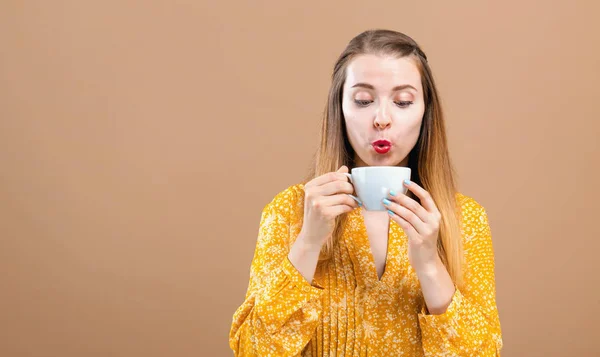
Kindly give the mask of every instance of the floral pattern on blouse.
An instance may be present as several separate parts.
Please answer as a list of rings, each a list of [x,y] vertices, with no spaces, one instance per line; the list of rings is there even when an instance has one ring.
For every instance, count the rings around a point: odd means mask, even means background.
[[[387,258],[384,274],[378,278],[361,210],[357,208],[350,213],[343,233],[329,263],[319,263],[313,281],[309,283],[290,262],[287,255],[302,226],[304,194],[303,185],[299,184],[282,191],[263,209],[255,252],[250,271],[250,279],[245,300],[234,314],[229,339],[230,346],[236,356],[344,356],[349,357],[360,356],[499,356],[502,345],[501,331],[495,296],[494,257],[490,229],[485,209],[473,199],[458,193],[457,200],[462,210],[461,228],[465,255],[465,283],[462,290],[457,289],[446,312],[439,315],[427,315],[417,277],[408,260],[406,235],[398,224],[390,220]]]

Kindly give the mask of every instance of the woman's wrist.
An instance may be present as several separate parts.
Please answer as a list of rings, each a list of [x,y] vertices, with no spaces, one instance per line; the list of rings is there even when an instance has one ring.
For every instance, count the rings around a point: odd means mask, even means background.
[[[322,243],[315,243],[315,241],[322,242],[322,240],[318,240],[308,237],[304,231],[301,231],[293,245],[298,247],[301,251],[310,253],[311,252],[320,252],[322,247]]]
[[[439,257],[434,261],[425,265],[421,268],[415,271],[420,283],[427,310],[430,314],[437,315],[445,312],[452,300],[452,298],[455,292],[455,286],[445,266]]]
[[[288,255],[288,258],[292,264],[309,283],[312,283],[312,281],[317,265],[321,247],[318,245],[306,240],[304,235],[301,232],[292,246]]]
[[[439,276],[443,272],[447,272],[447,270],[441,259],[437,256],[434,260],[421,265],[422,266],[413,267],[419,279],[423,278],[427,278],[431,279]]]

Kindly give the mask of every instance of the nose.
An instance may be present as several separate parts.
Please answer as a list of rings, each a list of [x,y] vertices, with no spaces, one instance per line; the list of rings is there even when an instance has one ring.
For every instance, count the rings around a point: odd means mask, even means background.
[[[384,129],[389,126],[391,125],[391,117],[389,113],[389,111],[386,105],[382,104],[378,109],[376,113],[376,116],[374,122],[374,126],[378,129]]]

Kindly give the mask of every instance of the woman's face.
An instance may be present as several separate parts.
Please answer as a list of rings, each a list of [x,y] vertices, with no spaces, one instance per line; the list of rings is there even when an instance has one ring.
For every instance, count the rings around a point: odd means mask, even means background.
[[[420,129],[425,108],[420,73],[413,59],[409,57],[399,58],[366,54],[355,57],[349,64],[346,70],[346,79],[343,90],[342,108],[346,125],[349,141],[355,152],[355,166],[408,166],[408,155],[418,140]]]

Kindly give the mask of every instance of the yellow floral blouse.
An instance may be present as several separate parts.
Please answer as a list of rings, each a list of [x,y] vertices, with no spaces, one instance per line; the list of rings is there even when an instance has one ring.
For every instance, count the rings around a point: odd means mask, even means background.
[[[330,262],[318,266],[312,283],[307,282],[287,258],[289,250],[301,230],[303,215],[304,192],[301,183],[280,192],[263,210],[255,253],[251,266],[250,280],[245,300],[234,314],[229,339],[230,346],[237,356],[450,356],[498,356],[502,345],[501,331],[495,296],[494,260],[490,229],[485,209],[472,198],[457,193],[463,214],[462,229],[466,264],[464,289],[456,291],[446,312],[440,315],[427,315],[416,274],[410,265],[407,254],[407,238],[399,224],[390,219],[387,261],[384,274],[378,278],[360,207],[351,212],[342,236]]]

